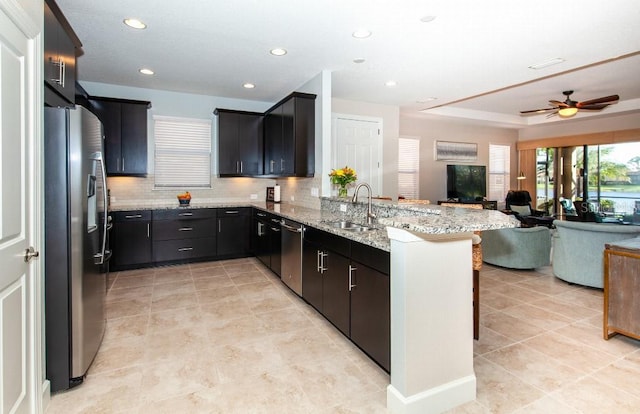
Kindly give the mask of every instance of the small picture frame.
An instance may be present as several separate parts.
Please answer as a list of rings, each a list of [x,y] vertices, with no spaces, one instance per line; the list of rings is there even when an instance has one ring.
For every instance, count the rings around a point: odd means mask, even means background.
[[[266,190],[266,201],[269,202],[274,202],[274,187],[267,187]]]

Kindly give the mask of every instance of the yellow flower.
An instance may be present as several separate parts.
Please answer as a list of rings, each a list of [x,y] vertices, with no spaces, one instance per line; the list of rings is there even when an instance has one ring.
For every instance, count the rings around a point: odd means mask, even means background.
[[[343,187],[357,180],[357,176],[355,171],[347,166],[343,168],[339,169],[332,169],[331,173],[329,174],[331,182],[340,186]]]

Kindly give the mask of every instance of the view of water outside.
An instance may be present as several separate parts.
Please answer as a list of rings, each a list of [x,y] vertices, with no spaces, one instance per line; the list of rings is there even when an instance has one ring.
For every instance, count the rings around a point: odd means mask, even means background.
[[[640,213],[640,142],[596,146],[588,146],[588,200],[595,204],[599,202],[600,212],[608,215],[627,216]],[[554,198],[553,173],[553,149],[548,150],[540,148],[538,152],[537,160],[538,164],[537,197],[539,205]],[[583,147],[577,147],[574,167],[576,171],[583,167]],[[576,196],[580,197],[582,192],[580,179],[573,179],[577,189]]]

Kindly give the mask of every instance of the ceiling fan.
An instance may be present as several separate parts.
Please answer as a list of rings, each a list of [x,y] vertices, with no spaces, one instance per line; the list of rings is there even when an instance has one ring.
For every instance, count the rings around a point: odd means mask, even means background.
[[[612,95],[580,102],[571,100],[570,96],[574,92],[571,90],[562,92],[566,97],[565,101],[550,100],[549,102],[553,107],[540,109],[521,111],[520,114],[546,113],[547,112],[552,111],[547,117],[553,116],[557,114],[561,117],[566,118],[572,117],[580,110],[600,110],[614,103],[619,100],[619,95]]]

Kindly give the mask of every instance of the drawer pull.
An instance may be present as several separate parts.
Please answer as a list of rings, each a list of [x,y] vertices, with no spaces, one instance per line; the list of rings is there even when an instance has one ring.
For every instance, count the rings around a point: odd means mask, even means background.
[[[256,212],[257,216],[262,217],[266,217],[266,214],[262,213],[257,213]]]
[[[193,213],[189,212],[184,212],[186,213],[179,213],[179,216],[193,216]]]
[[[182,227],[184,228],[179,228],[178,231],[191,231],[194,229],[191,227]]]
[[[280,224],[281,222],[281,220],[279,219],[272,218],[271,221],[275,223]]]
[[[135,215],[127,215],[126,214],[125,219],[127,219],[142,218],[142,215],[141,214],[137,214]]]
[[[180,252],[191,251],[194,249],[191,247],[182,247],[184,248],[179,248],[178,251]]]
[[[236,210],[231,210],[229,211],[225,211],[225,214],[237,214],[240,212]]]

